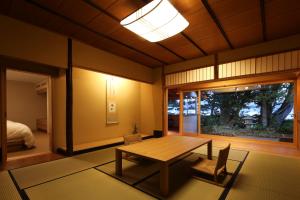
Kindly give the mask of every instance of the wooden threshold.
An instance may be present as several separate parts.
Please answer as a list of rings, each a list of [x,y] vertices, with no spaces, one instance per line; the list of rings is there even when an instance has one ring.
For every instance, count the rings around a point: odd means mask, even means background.
[[[42,153],[44,154],[40,154],[32,156],[16,159],[8,159],[7,162],[5,169],[8,170],[29,166],[33,165],[47,162],[59,159],[64,158],[64,156],[58,154],[52,153]]]
[[[263,153],[265,153],[282,156],[295,157],[300,158],[300,150],[297,149],[297,146],[293,143],[276,142],[251,139],[241,138],[235,137],[231,137],[212,135],[208,135],[202,134],[198,135],[194,134],[184,134],[182,135],[204,138],[209,138],[213,140],[213,145],[216,146],[221,147],[225,146],[229,143],[231,143],[231,147],[234,149],[238,149]]]

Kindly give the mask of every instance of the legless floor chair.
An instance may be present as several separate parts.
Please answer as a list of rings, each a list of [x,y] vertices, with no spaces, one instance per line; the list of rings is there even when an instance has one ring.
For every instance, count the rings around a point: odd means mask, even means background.
[[[128,134],[130,135],[125,135],[123,136],[124,142],[125,145],[129,145],[134,144],[140,142],[142,142],[142,138],[140,134]],[[138,157],[138,156],[128,153],[124,154],[123,155],[123,159],[130,160],[128,161],[136,162],[136,163],[141,161],[142,158]]]
[[[219,152],[219,155],[217,160],[211,160],[203,158],[198,158],[200,159],[196,161],[194,165],[192,165],[192,169],[196,172],[200,172],[211,175],[213,176],[215,183],[218,183],[218,176],[223,173],[226,175],[227,175],[227,170],[226,165],[229,153],[230,147],[230,143],[228,146],[223,149],[222,148]]]

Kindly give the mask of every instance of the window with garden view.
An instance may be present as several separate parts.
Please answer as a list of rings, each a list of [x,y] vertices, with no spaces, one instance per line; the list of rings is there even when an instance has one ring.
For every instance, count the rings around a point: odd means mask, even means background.
[[[243,86],[219,89],[201,91],[201,102],[200,106],[201,120],[201,134],[211,134],[227,136],[233,136],[247,138],[251,138],[287,142],[293,142],[294,105],[294,85],[291,81],[290,83],[285,83],[262,85]]]

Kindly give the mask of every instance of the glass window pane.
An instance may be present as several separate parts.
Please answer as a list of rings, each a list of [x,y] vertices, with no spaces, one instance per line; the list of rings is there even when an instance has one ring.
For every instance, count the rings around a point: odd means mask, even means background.
[[[210,90],[201,91],[201,133],[206,134],[211,134],[247,138],[253,138],[261,140],[268,140],[286,142],[293,142],[294,105],[294,83],[279,83],[281,84],[257,85],[242,86]]]
[[[168,130],[170,131],[179,132],[179,122],[180,104],[180,97],[179,92],[176,91],[178,90],[168,90]]]
[[[196,91],[192,91],[190,92],[184,92],[183,95],[184,96],[183,103],[183,128],[185,133],[197,133],[198,131],[198,92]]]

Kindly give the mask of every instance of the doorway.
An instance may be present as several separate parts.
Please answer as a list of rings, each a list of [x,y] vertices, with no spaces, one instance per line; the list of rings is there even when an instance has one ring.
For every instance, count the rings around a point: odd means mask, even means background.
[[[52,128],[51,93],[51,76],[36,73],[7,69],[6,74],[6,96],[7,124],[7,138],[6,142],[7,146],[7,159],[8,161],[45,154],[52,152],[52,138],[51,136]]]

